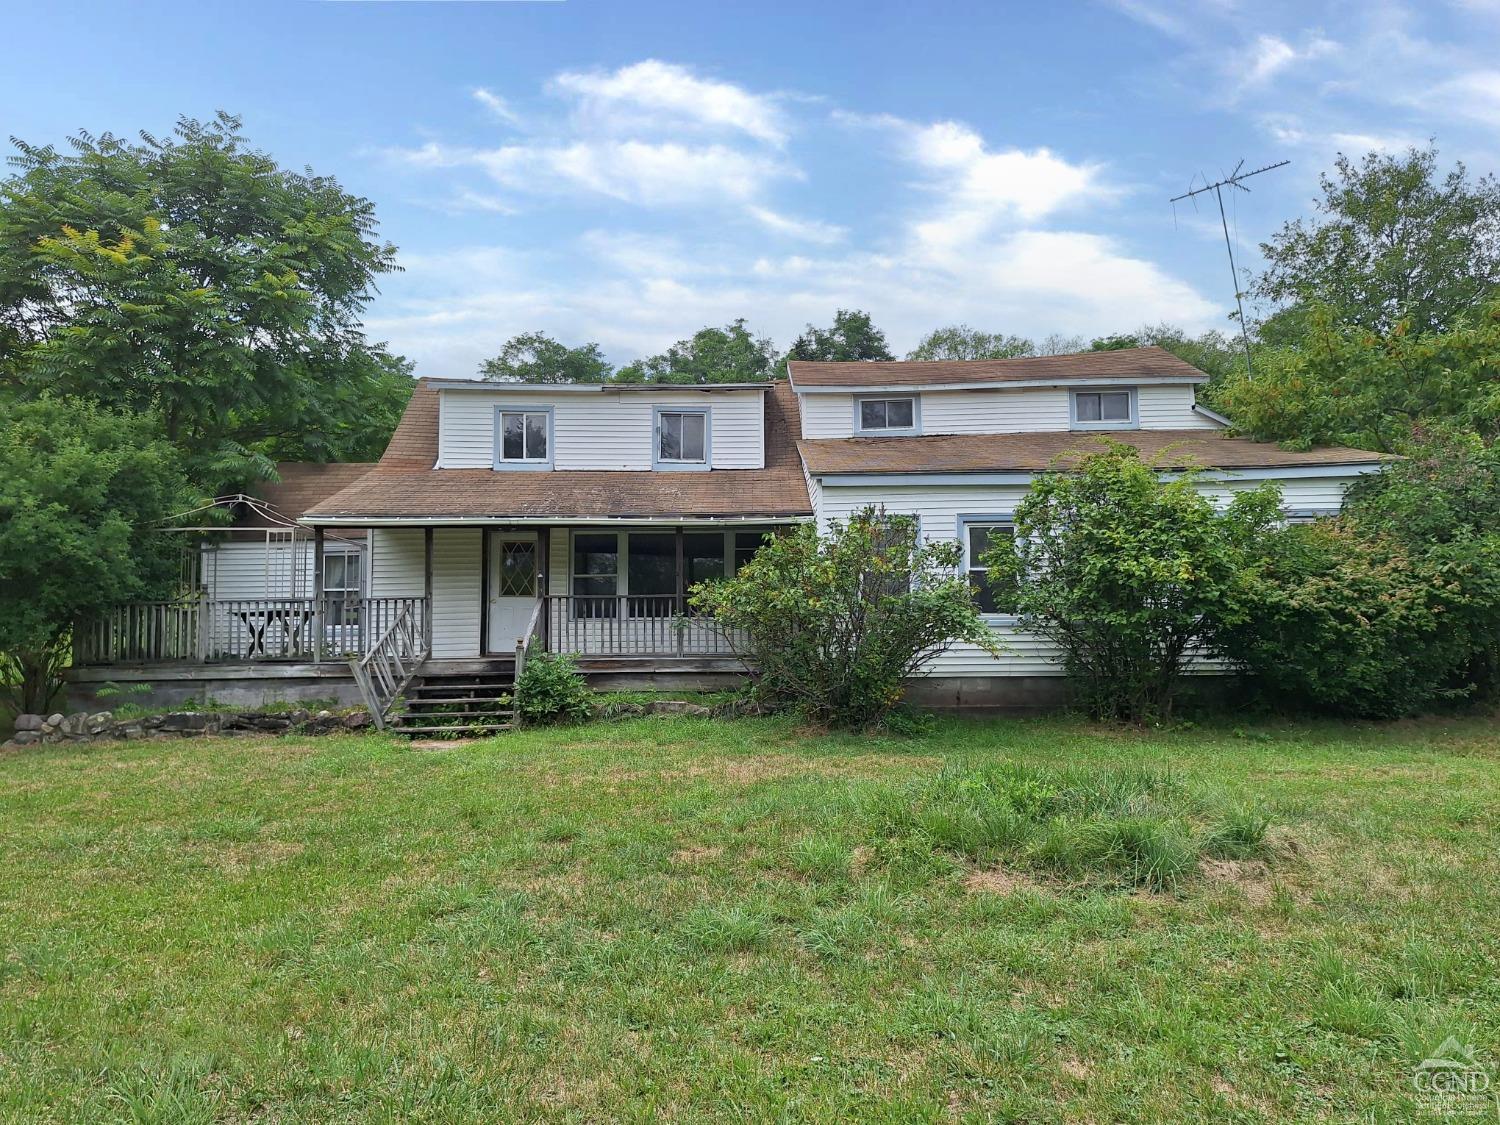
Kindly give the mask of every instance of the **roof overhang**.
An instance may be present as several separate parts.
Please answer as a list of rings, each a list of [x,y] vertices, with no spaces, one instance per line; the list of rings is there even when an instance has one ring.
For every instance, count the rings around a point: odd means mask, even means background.
[[[925,391],[982,391],[1047,388],[1082,388],[1115,386],[1196,385],[1208,382],[1208,376],[1162,376],[1142,375],[1129,377],[1092,377],[1082,376],[1063,379],[1056,378],[953,383],[828,385],[793,383],[793,390],[800,394],[858,394],[919,393]]]
[[[1011,471],[847,473],[809,473],[823,486],[921,486],[944,485],[1029,485],[1039,476],[1052,470]],[[1353,477],[1380,471],[1385,463],[1362,463],[1199,470],[1194,471],[1195,479],[1210,481],[1256,480],[1255,481]],[[1183,475],[1184,470],[1166,470],[1159,475],[1170,480]]]
[[[427,386],[442,391],[479,391],[483,392],[561,394],[660,393],[664,391],[688,391],[710,393],[736,391],[769,390],[774,384],[767,382],[696,384],[652,383],[610,383],[588,384],[564,383],[550,384],[468,379],[428,379]]]
[[[564,526],[574,527],[636,525],[666,525],[671,527],[793,524],[811,520],[811,513],[782,515],[692,516],[660,516],[625,515],[605,517],[476,516],[444,517],[332,516],[303,516],[298,522],[307,527],[351,527],[366,528]]]

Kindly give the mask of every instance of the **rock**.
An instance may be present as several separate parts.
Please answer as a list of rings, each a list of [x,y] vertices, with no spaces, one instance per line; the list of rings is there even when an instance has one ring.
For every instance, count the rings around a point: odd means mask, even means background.
[[[89,715],[85,712],[77,712],[69,715],[65,718],[60,726],[61,731],[66,735],[74,736],[84,734]]]
[[[325,709],[317,712],[314,718],[320,722],[330,720],[334,718],[333,713],[330,711]]]
[[[649,712],[655,714],[674,714],[691,716],[706,717],[712,714],[710,708],[685,701],[663,700],[651,702],[648,708]]]
[[[209,716],[201,712],[180,712],[171,713],[161,717],[160,730],[172,732],[199,732],[207,729]]]
[[[149,730],[155,729],[161,727],[164,720],[165,716],[157,714],[145,716],[140,721],[143,728]]]
[[[358,730],[368,728],[373,725],[373,719],[368,711],[354,711],[347,714],[342,718],[341,723],[344,728],[352,730]]]
[[[45,721],[44,716],[33,714],[21,714],[15,717],[13,726],[16,732],[36,732],[41,730]]]
[[[6,745],[11,748],[17,748],[35,744],[41,740],[41,735],[35,730],[18,730]]]
[[[107,710],[88,716],[85,726],[85,732],[90,735],[98,735],[107,733],[113,724],[113,714]]]
[[[55,713],[47,717],[46,722],[55,728],[60,727],[64,720],[65,716],[61,713]]]
[[[114,737],[129,740],[141,739],[144,735],[145,729],[141,721],[128,721],[115,725],[113,732]]]
[[[307,722],[311,714],[305,709],[295,709],[286,714],[286,719],[293,725]]]

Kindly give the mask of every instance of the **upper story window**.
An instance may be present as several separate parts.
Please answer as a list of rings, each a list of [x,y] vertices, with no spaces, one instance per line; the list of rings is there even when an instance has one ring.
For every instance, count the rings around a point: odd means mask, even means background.
[[[656,408],[654,463],[656,468],[706,469],[709,465],[710,431],[708,410],[683,410]]]
[[[552,410],[535,408],[528,409],[497,407],[496,412],[495,468],[547,469],[552,465]]]
[[[919,410],[917,398],[913,396],[856,397],[855,404],[855,432],[860,433],[915,433],[918,427]]]
[[[1136,392],[1132,387],[1116,390],[1080,390],[1072,393],[1072,424],[1075,429],[1131,428],[1137,425]]]

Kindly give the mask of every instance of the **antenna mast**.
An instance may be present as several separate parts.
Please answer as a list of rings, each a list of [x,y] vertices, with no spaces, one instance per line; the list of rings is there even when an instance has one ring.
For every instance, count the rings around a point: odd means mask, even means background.
[[[1234,259],[1233,246],[1229,235],[1223,202],[1222,189],[1227,186],[1249,193],[1250,189],[1244,186],[1242,180],[1288,165],[1290,161],[1284,160],[1245,172],[1240,171],[1244,163],[1242,158],[1229,175],[1220,180],[1186,192],[1169,200],[1172,204],[1187,199],[1194,199],[1196,209],[1196,196],[1212,191],[1216,196],[1233,281],[1236,302],[1246,352],[1247,374],[1253,374],[1251,367],[1251,345],[1244,313],[1237,269]]]

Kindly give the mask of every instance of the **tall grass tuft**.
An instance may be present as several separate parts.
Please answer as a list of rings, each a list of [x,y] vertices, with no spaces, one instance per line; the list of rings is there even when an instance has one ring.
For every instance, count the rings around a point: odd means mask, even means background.
[[[1195,823],[1199,805],[1172,772],[1139,768],[1109,769],[1085,768],[1049,769],[1013,763],[999,763],[963,770],[950,770],[900,789],[883,789],[869,798],[866,809],[877,837],[904,842],[905,851],[917,846],[982,862],[1000,862],[1086,882],[1102,882],[1167,889],[1195,871],[1200,855],[1240,859],[1264,853],[1268,817],[1258,809],[1234,809],[1200,830]]]

